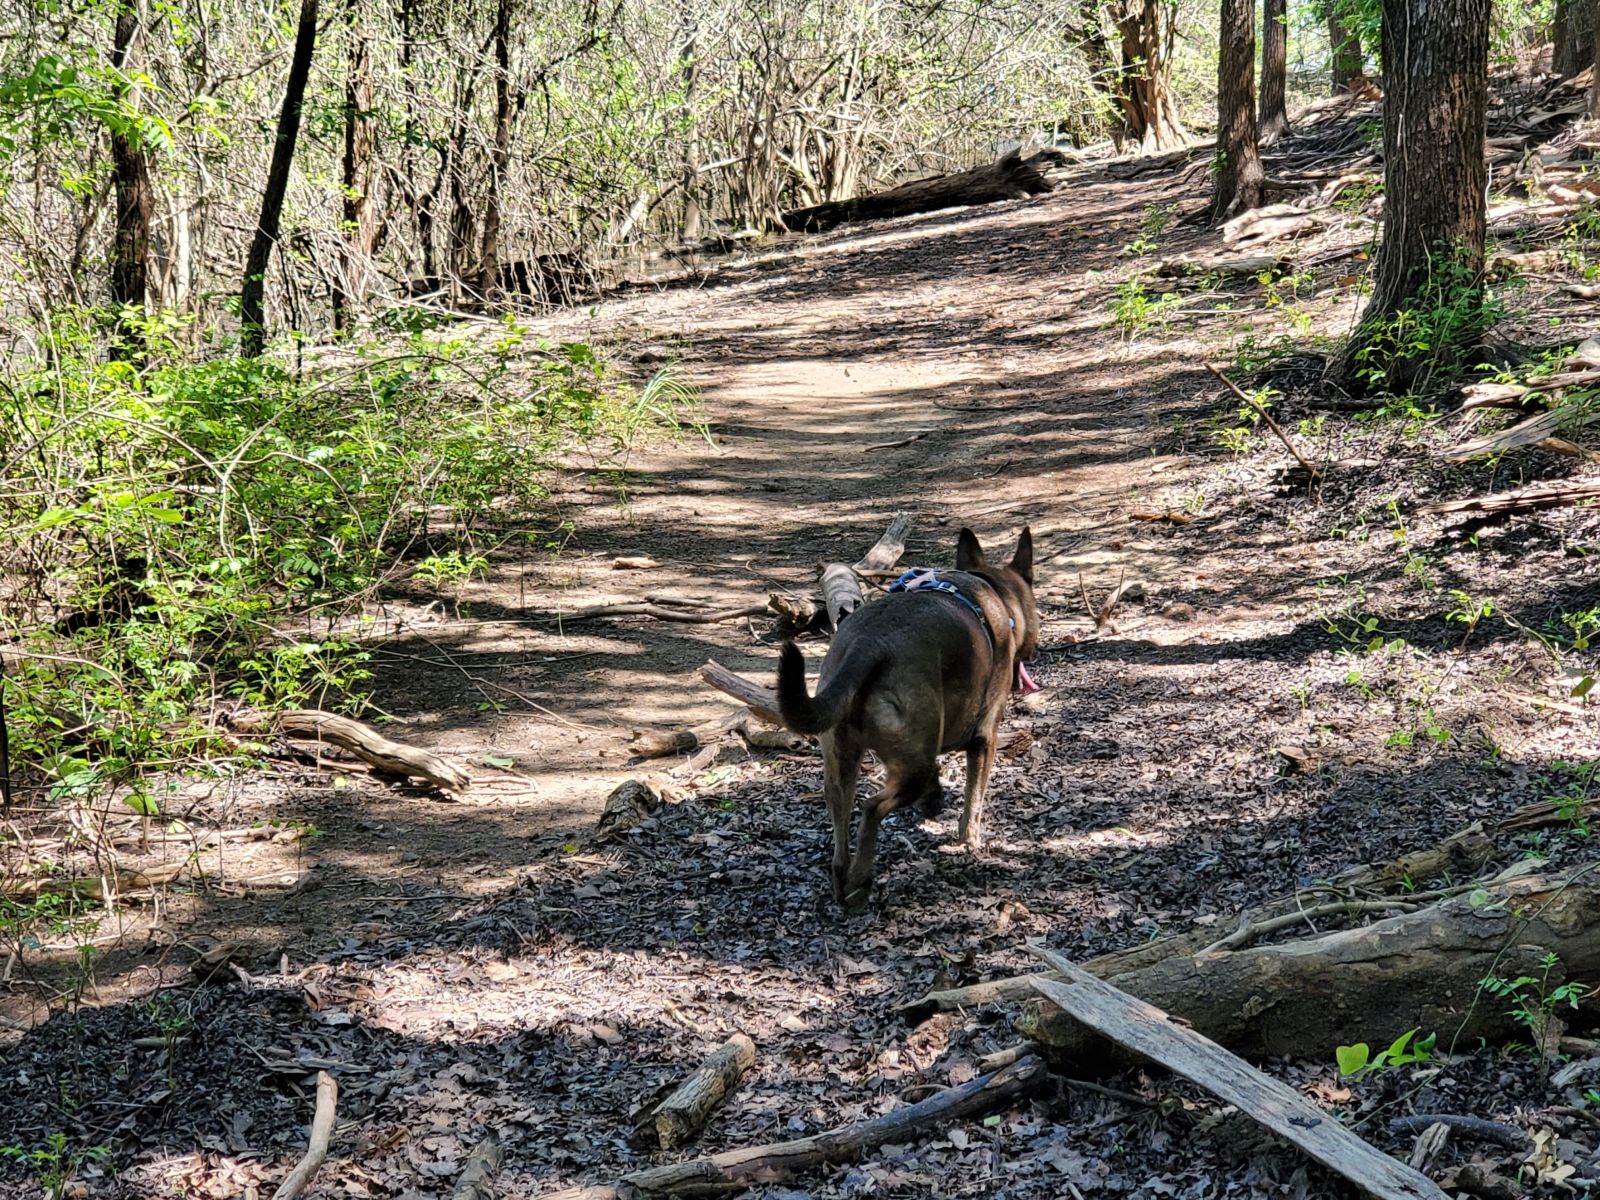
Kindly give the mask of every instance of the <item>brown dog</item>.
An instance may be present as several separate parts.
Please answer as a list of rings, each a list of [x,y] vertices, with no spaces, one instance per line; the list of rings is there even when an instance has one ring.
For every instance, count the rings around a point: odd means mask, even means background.
[[[804,656],[792,642],[784,645],[778,675],[779,708],[786,724],[797,732],[820,736],[825,768],[824,792],[835,838],[831,870],[835,898],[849,910],[864,906],[871,888],[879,824],[891,812],[909,802],[930,817],[942,809],[943,792],[938,775],[938,754],[964,748],[967,754],[965,798],[959,833],[966,846],[978,847],[985,792],[994,757],[996,732],[1012,690],[1036,690],[1024,664],[1038,651],[1038,620],[1033,588],[1031,530],[1023,529],[1010,564],[990,566],[974,533],[964,528],[958,538],[955,572],[907,572],[887,596],[859,609],[842,624],[822,664],[816,697],[806,692]],[[850,829],[863,753],[871,750],[887,771],[883,787],[866,802],[855,852],[851,854]]]

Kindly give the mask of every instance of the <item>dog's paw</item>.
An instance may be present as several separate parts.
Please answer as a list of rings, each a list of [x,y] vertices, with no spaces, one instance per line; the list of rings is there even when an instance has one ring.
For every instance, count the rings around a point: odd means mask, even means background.
[[[946,810],[947,794],[942,784],[936,782],[922,793],[914,803],[915,810],[922,818],[933,819],[938,817]]]
[[[840,900],[840,904],[846,912],[857,913],[863,910],[868,906],[871,892],[871,885],[870,881],[864,884],[857,885],[851,890],[845,893]]]

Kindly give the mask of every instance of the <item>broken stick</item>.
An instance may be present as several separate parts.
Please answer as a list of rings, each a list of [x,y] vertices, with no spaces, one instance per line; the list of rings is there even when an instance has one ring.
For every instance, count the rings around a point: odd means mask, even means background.
[[[231,716],[230,723],[236,731],[248,734],[271,734],[312,739],[337,746],[354,754],[379,770],[392,774],[419,778],[444,791],[461,792],[472,783],[471,776],[431,752],[388,740],[367,725],[349,718],[316,710],[291,710],[269,714],[241,708]]]
[[[292,1200],[307,1187],[327,1156],[335,1121],[338,1089],[335,1079],[328,1071],[322,1069],[317,1076],[316,1104],[306,1153],[299,1163],[273,1194],[272,1200]]]
[[[1211,363],[1206,363],[1207,370],[1211,373],[1237,396],[1259,414],[1306,472],[1311,481],[1321,480],[1322,470],[1308,461],[1289,438],[1284,430],[1264,407],[1240,388],[1217,367]]]
[[[1384,1200],[1446,1200],[1445,1193],[1419,1172],[1377,1150],[1281,1082],[1263,1074],[1221,1046],[1170,1019],[1166,1013],[1090,975],[1064,956],[1035,945],[1029,949],[1063,976],[1063,981],[1037,980],[1034,985],[1043,996],[1098,1033],[1204,1087],[1367,1192]]]
[[[622,1200],[626,1198],[704,1195],[741,1190],[759,1183],[776,1183],[813,1167],[854,1160],[864,1153],[886,1143],[903,1141],[913,1134],[950,1121],[987,1114],[1010,1106],[1037,1088],[1047,1076],[1040,1059],[1027,1055],[1013,1064],[884,1115],[797,1140],[731,1151],[631,1173],[614,1183],[577,1187],[547,1194],[540,1200]]]
[[[771,724],[781,726],[783,722],[780,714],[775,690],[763,687],[737,674],[713,660],[709,660],[700,670],[701,679],[712,687],[734,697],[751,709],[757,716]]]
[[[646,616],[668,622],[691,624],[710,624],[767,614],[769,608],[765,605],[718,610],[669,607],[649,602],[624,602],[592,606],[567,613],[555,613],[558,621],[567,622],[619,616]]]
[[[905,513],[897,513],[883,534],[868,552],[853,565],[856,574],[865,575],[889,571],[899,560],[905,549],[905,540],[911,528],[910,518]]]
[[[690,1140],[703,1126],[713,1110],[734,1090],[755,1061],[756,1049],[750,1038],[741,1033],[735,1035],[717,1049],[664,1100],[651,1112],[650,1121],[658,1147],[665,1150],[674,1148]]]

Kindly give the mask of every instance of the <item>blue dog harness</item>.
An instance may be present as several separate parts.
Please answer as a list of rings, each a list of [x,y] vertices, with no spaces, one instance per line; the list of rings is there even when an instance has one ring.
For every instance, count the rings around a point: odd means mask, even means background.
[[[936,571],[924,568],[915,568],[905,572],[888,588],[889,592],[934,592],[952,597],[967,607],[976,617],[992,645],[993,637],[987,617],[979,605],[961,591],[955,583],[939,577]],[[1015,622],[1008,618],[1008,625],[1014,628]]]

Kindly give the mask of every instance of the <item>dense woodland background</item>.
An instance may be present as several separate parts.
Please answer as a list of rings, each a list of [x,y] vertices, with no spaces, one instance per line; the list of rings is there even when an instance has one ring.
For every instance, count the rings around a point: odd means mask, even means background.
[[[1452,1151],[1451,1184],[1472,1196],[1546,1195],[1599,1174],[1597,1044],[1561,1035],[1597,967],[1590,832],[1600,594],[1591,575],[1600,284],[1598,0],[783,0],[546,5],[362,0],[26,0],[0,12],[0,985],[29,1006],[1,1080],[50,1079],[0,1125],[0,1153],[55,1199],[80,1175],[103,1195],[236,1194],[282,1175],[321,1070],[340,1071],[373,1138],[350,1194],[387,1195],[455,1175],[474,1124],[440,1115],[426,1163],[402,1127],[418,1094],[506,1126],[570,1094],[562,1136],[508,1151],[530,1188],[639,1163],[622,1118],[701,1041],[755,1022],[760,1096],[714,1136],[739,1144],[893,1110],[897,1087],[1000,1077],[1008,1105],[1044,1073],[977,1008],[1024,997],[1022,932],[1122,965],[1192,1023],[1255,1057],[1328,1058],[1307,1040],[1393,1039],[1386,1006],[1468,1010],[1457,1028],[1530,1044],[1451,1055],[1453,1075],[1400,1077],[1434,1053],[1393,1044],[1395,1062],[1284,1067],[1303,1092],[1397,1143],[1426,1102],[1495,1117],[1505,1164]],[[633,734],[621,756],[694,751],[606,849],[556,826],[621,727],[688,711],[682,680],[714,648],[764,672],[776,637],[818,632],[765,592],[807,602],[814,565],[894,503],[941,523],[1036,522],[1056,686],[1008,734],[1006,857],[953,866],[899,830],[880,910],[849,929],[817,918],[803,747],[726,721]],[[944,1175],[939,1159],[829,1182],[827,1195],[987,1193],[1006,1147],[1027,1195],[1056,1195],[1057,1176],[1116,1195],[1311,1195],[1334,1179],[1219,1157],[1186,1179],[1174,1145],[1223,1117],[1140,1076],[1005,1126]],[[1494,913],[1533,903],[1572,916],[1525,963],[1439,955],[1413,930],[1406,979],[1344,993],[1365,1025],[1321,1002],[1358,972],[1309,954],[1271,1035],[1234,1018],[1305,914],[1352,934],[1389,915],[1473,925],[1492,886]],[[418,795],[462,792],[466,771],[430,754],[412,783],[356,788],[321,739],[332,712],[390,729],[409,718],[473,771],[530,783],[530,808],[419,808]],[[921,202],[878,224],[857,200],[939,176],[915,197],[1016,168],[1046,182],[946,219]],[[1072,1108],[1091,1095],[1139,1114],[1138,1170],[1066,1145],[1122,1119]],[[298,907],[327,814],[336,814],[347,891]],[[508,707],[555,726],[550,777],[504,748]],[[473,870],[519,877],[500,892],[423,888],[410,866],[447,869],[445,845]],[[287,890],[229,890],[235,842],[298,872]],[[1035,1001],[1016,1027],[1061,1058],[1086,1053],[1080,1029]],[[660,964],[688,952],[696,1018],[652,992]],[[669,570],[727,591],[716,605],[649,583]],[[1133,545],[1152,578],[1093,575]],[[459,994],[447,1019],[430,1010],[436,964]],[[167,1085],[112,1114],[131,1076]],[[378,993],[416,1018],[378,1031]],[[613,570],[647,580],[619,607]],[[258,1019],[299,1056],[250,1039]],[[640,620],[725,641],[640,633]],[[945,530],[902,551],[944,556]],[[896,1005],[928,991],[908,1034]],[[243,1116],[216,1135],[219,1093]],[[197,1164],[164,1175],[174,1145]]]

